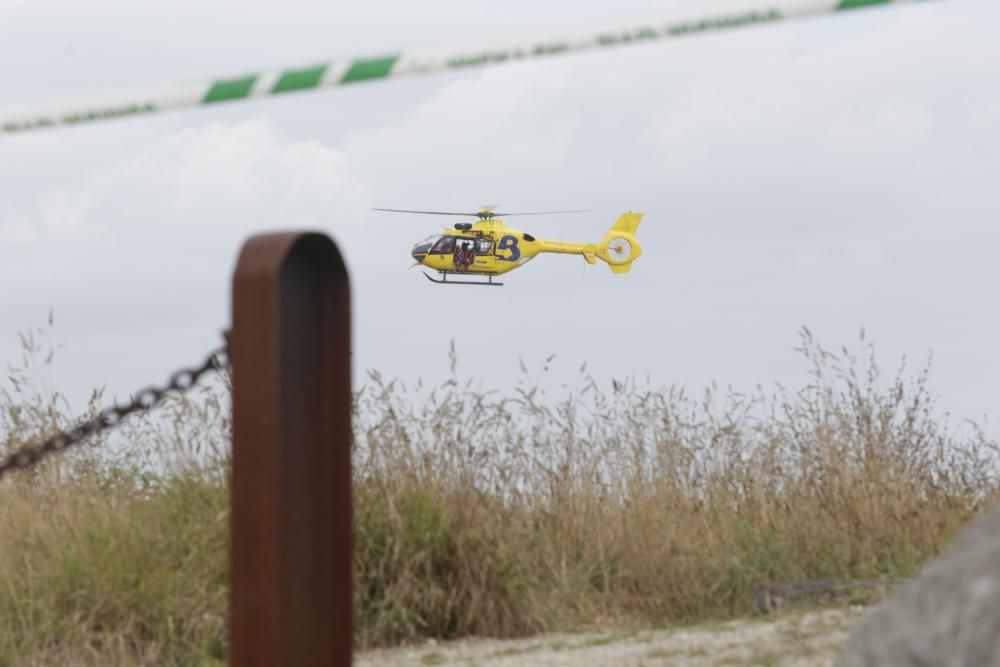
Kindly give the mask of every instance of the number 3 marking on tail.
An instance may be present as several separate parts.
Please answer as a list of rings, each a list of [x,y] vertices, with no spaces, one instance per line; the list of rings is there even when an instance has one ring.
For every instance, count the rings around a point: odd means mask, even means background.
[[[503,261],[515,262],[522,256],[518,246],[518,239],[514,236],[508,235],[503,237],[502,237],[498,246],[498,250],[502,251],[509,250],[511,254],[507,257],[499,257]]]

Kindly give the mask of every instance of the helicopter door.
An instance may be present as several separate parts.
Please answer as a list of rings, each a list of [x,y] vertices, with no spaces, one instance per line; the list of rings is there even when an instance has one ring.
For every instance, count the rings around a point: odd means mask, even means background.
[[[475,243],[473,239],[457,238],[454,248],[454,263],[455,271],[460,272],[466,272],[470,270],[474,270],[476,255]]]
[[[489,264],[488,258],[494,253],[495,242],[491,239],[481,237],[476,239],[475,248],[476,259],[475,264],[480,266],[480,270],[486,270]]]

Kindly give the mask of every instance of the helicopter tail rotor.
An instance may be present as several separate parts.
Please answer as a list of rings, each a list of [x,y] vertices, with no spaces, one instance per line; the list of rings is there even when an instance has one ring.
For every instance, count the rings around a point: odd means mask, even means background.
[[[635,235],[642,218],[643,213],[622,213],[597,246],[596,256],[606,262],[614,273],[628,273],[633,262],[641,255],[642,251]]]

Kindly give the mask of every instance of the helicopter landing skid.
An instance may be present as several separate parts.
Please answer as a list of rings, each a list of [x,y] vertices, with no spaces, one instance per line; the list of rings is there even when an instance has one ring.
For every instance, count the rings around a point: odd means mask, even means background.
[[[442,279],[437,279],[424,272],[425,277],[432,282],[439,284],[456,285],[491,286],[503,287],[503,283],[493,282],[494,274],[470,274],[473,275],[482,275],[488,278],[487,282],[479,281],[455,280],[447,281],[448,275],[456,275],[441,271]],[[471,275],[469,274],[460,274],[463,275]]]

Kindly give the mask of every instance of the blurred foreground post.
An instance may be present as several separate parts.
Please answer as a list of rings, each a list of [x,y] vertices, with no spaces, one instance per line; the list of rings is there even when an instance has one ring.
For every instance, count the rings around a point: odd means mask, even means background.
[[[233,386],[233,463],[231,537],[230,662],[231,666],[350,665],[352,652],[351,527],[351,474],[350,299],[347,271],[335,243],[318,233],[284,233],[255,236],[243,246],[234,277],[233,322],[230,344]]]

